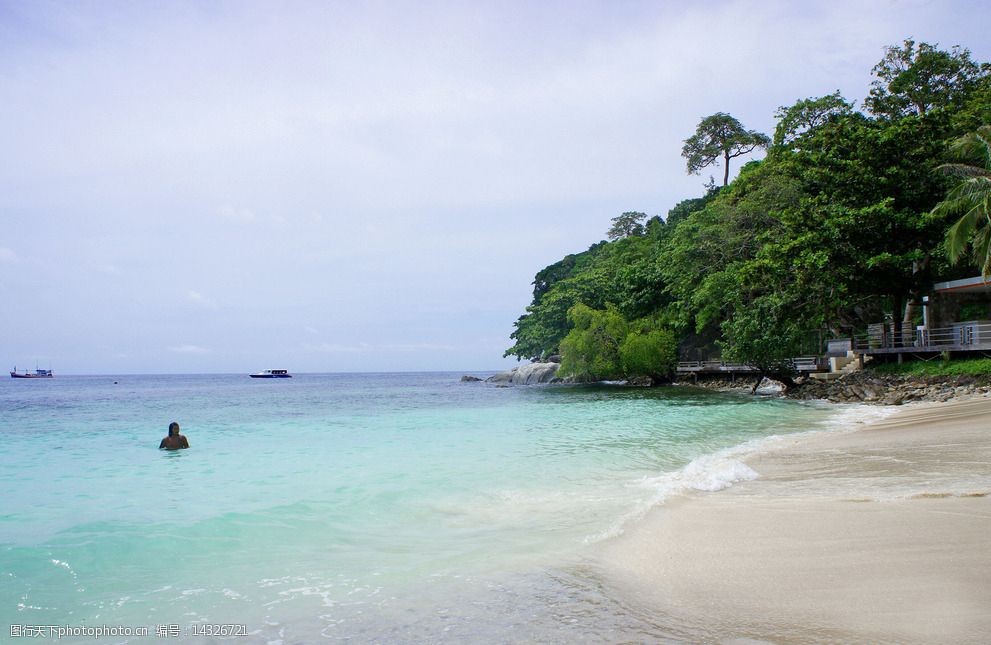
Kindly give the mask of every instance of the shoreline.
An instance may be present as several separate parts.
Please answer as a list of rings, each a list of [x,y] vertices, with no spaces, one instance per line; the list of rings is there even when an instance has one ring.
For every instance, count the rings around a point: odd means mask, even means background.
[[[885,418],[848,431],[821,431],[785,437],[778,443],[741,459],[760,476],[714,493],[692,492],[672,497],[623,534],[603,544],[597,555],[605,579],[630,606],[691,631],[691,640],[721,642],[744,638],[776,643],[820,642],[979,643],[991,632],[991,549],[986,545],[991,526],[991,397],[972,397],[945,403],[918,403],[900,408]]]

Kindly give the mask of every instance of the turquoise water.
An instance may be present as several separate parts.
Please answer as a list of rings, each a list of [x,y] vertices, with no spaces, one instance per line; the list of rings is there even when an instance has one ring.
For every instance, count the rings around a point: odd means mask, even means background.
[[[235,642],[285,643],[330,640],[381,641],[491,641],[678,638],[677,628],[632,613],[610,599],[582,558],[591,546],[616,534],[653,505],[686,486],[713,490],[753,475],[724,450],[763,437],[824,427],[833,413],[821,407],[678,387],[648,390],[601,386],[504,387],[458,381],[460,374],[303,375],[289,380],[252,380],[243,375],[58,377],[50,381],[0,381],[0,581],[0,640],[10,625],[129,626],[150,628],[150,637],[119,637],[99,642],[153,642],[158,625],[177,625],[186,641],[215,642],[199,628],[214,623],[243,625],[246,634]],[[179,421],[192,449],[174,452],[156,450],[171,420]]]

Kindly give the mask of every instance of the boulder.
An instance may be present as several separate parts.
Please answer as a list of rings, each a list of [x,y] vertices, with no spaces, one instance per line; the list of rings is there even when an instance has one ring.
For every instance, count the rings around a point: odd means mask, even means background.
[[[551,362],[524,364],[512,369],[495,375],[486,379],[487,382],[500,383],[510,383],[518,385],[549,383],[557,380],[556,374],[560,364]]]
[[[636,376],[629,378],[626,382],[626,386],[637,387],[653,387],[655,383],[653,378],[649,376]]]
[[[495,383],[499,383],[503,384],[512,382],[513,376],[517,368],[513,368],[512,370],[501,372],[485,379],[486,382]]]
[[[481,382],[483,379],[473,376],[469,375],[465,375],[461,377],[460,381],[463,382]]]

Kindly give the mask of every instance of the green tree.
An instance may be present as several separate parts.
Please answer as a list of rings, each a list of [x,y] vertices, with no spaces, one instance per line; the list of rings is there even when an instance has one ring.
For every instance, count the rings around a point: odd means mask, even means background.
[[[603,269],[589,269],[557,282],[537,301],[527,307],[526,313],[517,320],[515,330],[510,336],[516,343],[505,352],[505,356],[514,355],[521,359],[538,359],[557,353],[561,342],[572,326],[567,313],[573,306],[579,303],[598,308],[603,307],[610,292],[611,282],[610,276]]]
[[[770,139],[759,131],[748,130],[735,118],[728,114],[720,112],[703,118],[693,135],[684,141],[682,156],[687,160],[687,170],[689,174],[699,174],[702,169],[711,165],[721,158],[724,166],[723,186],[728,185],[730,159],[744,155],[769,145]]]
[[[925,216],[946,193],[946,179],[934,171],[945,151],[945,140],[952,135],[950,111],[933,109],[925,116],[911,115],[897,119],[872,119],[858,112],[836,116],[802,136],[797,147],[780,150],[769,156],[776,167],[800,181],[806,195],[799,208],[789,211],[788,235],[810,240],[832,259],[825,271],[834,285],[820,299],[832,301],[828,327],[860,326],[877,313],[876,306],[881,304],[900,319],[913,314],[909,304],[932,282],[933,257],[941,255],[938,240],[943,231],[933,219]]]
[[[816,351],[821,333],[847,334],[889,311],[903,320],[912,313],[909,304],[936,279],[959,277],[962,271],[947,264],[947,250],[976,252],[978,264],[987,272],[991,233],[987,194],[991,108],[991,82],[987,66],[970,60],[968,51],[957,48],[947,52],[908,41],[904,47],[893,47],[875,70],[878,80],[868,102],[872,113],[858,111],[838,93],[802,100],[778,110],[775,143],[764,160],[745,163],[732,183],[708,191],[702,198],[685,200],[670,210],[665,222],[632,220],[612,240],[555,263],[536,274],[533,302],[518,321],[511,353],[524,358],[562,351],[574,372],[585,378],[612,378],[660,369],[673,354],[663,332],[669,328],[683,355],[716,356],[751,364],[787,380],[792,357]],[[683,150],[691,172],[733,157],[701,133],[717,130],[710,121]],[[953,141],[958,163],[943,165],[948,144]]]
[[[626,212],[612,219],[612,225],[606,234],[610,240],[614,240],[632,236],[642,236],[645,232],[644,222],[647,218],[647,214],[640,212]]]
[[[504,354],[530,359],[544,357],[558,353],[560,343],[572,326],[567,315],[568,310],[579,302],[596,309],[604,308],[607,301],[616,302],[625,311],[638,312],[658,298],[662,289],[661,285],[649,282],[654,275],[648,257],[665,227],[658,222],[653,222],[647,227],[649,234],[642,237],[634,236],[596,244],[583,253],[570,256],[539,271],[534,281],[534,297],[525,314],[518,319],[511,337],[516,343]],[[637,277],[636,281],[628,284],[620,275],[628,273]]]
[[[779,107],[775,114],[778,121],[772,143],[776,146],[794,146],[797,140],[807,133],[823,125],[831,119],[848,115],[853,113],[853,106],[848,102],[837,91],[832,94],[821,97],[804,99],[789,107]]]
[[[603,310],[595,309],[580,303],[569,309],[568,316],[573,328],[561,342],[561,365],[558,375],[575,378],[581,381],[591,381],[620,378],[624,375],[620,354],[620,347],[628,333],[628,324],[622,316],[615,308],[610,306]]]
[[[703,197],[684,199],[669,210],[664,221],[667,226],[670,229],[693,213],[702,210],[720,191],[722,187],[717,187],[712,190],[707,192]]]
[[[956,217],[956,220],[946,233],[945,242],[949,259],[955,263],[961,260],[970,248],[972,261],[979,267],[985,277],[991,276],[991,126],[983,126],[976,131],[953,141],[950,154],[961,162],[941,165],[939,169],[960,180],[949,192],[944,200],[933,209],[933,215],[939,218]]]
[[[588,266],[593,263],[596,256],[606,244],[604,241],[591,245],[588,250],[581,253],[568,255],[560,261],[546,267],[537,273],[533,282],[533,303],[538,304],[542,298],[557,282],[574,276],[581,272]]]
[[[800,354],[803,332],[796,326],[791,307],[787,300],[774,293],[763,297],[736,311],[735,315],[724,323],[725,345],[724,356],[727,360],[744,362],[759,371],[754,391],[765,376],[779,381],[789,388],[795,386],[794,377],[796,373],[792,359]]]
[[[958,110],[954,110],[951,119],[955,130],[962,134],[974,131],[983,125],[991,124],[991,73],[982,77],[975,85],[974,89],[966,99]]]
[[[657,328],[646,321],[631,325],[631,330],[620,345],[619,350],[620,359],[624,375],[628,377],[646,376],[656,382],[669,380],[674,372],[677,364],[677,343],[673,334],[669,329]]]
[[[987,64],[979,65],[972,60],[968,49],[955,46],[949,51],[940,50],[930,44],[923,42],[916,44],[914,40],[906,39],[901,46],[889,46],[885,48],[885,57],[872,69],[876,78],[865,104],[873,114],[890,118],[900,118],[912,114],[924,116],[933,108],[957,106],[989,71]]]
[[[740,262],[754,258],[765,240],[781,225],[773,213],[799,200],[794,181],[784,176],[771,180],[774,167],[762,162],[746,165],[732,185],[724,189],[701,210],[693,212],[677,225],[660,251],[659,269],[672,302],[672,317],[681,332],[692,332],[707,338],[717,334],[721,321],[729,314],[732,300],[728,286],[733,282]]]

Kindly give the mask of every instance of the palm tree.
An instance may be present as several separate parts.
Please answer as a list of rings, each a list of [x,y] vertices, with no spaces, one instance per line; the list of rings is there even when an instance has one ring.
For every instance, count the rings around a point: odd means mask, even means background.
[[[950,149],[951,154],[961,163],[944,164],[938,168],[944,172],[961,180],[947,194],[946,198],[932,210],[934,216],[958,217],[957,221],[948,229],[945,239],[946,249],[950,260],[955,263],[965,256],[969,246],[972,260],[980,267],[985,278],[991,276],[991,125],[986,125],[952,142]]]

